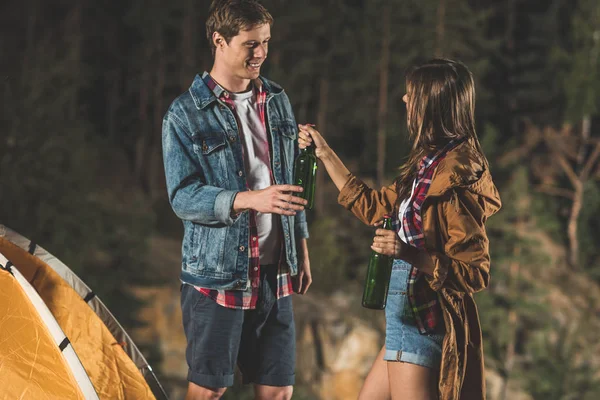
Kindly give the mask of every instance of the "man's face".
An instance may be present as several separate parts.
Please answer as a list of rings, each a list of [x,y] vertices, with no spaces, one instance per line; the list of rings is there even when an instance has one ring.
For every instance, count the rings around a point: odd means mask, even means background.
[[[221,64],[225,72],[230,74],[232,78],[243,79],[255,79],[259,77],[261,67],[267,56],[268,50],[268,43],[271,36],[269,23],[264,25],[256,26],[249,30],[241,30],[238,35],[232,38],[228,44],[217,32],[216,37],[217,44],[215,62]]]

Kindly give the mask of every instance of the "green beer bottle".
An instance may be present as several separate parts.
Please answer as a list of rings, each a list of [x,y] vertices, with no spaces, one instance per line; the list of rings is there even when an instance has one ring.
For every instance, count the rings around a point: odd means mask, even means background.
[[[373,250],[370,258],[365,281],[362,302],[363,307],[373,309],[383,309],[385,308],[390,279],[393,261],[392,257],[380,254]],[[382,229],[392,230],[392,221],[390,215],[385,215]]]
[[[294,184],[303,187],[303,192],[297,194],[297,196],[309,201],[305,208],[311,210],[313,209],[314,203],[316,184],[317,162],[314,146],[310,146],[300,150],[300,154],[296,159],[294,169],[295,173],[294,178]]]

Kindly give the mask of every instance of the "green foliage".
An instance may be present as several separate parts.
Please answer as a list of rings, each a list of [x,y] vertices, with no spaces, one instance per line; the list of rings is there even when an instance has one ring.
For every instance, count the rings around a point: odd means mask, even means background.
[[[81,25],[75,24],[77,12],[71,13],[60,8],[56,11],[65,25],[39,24],[30,29],[38,29],[39,39],[26,48],[24,70],[18,70],[19,65],[10,65],[9,76],[2,82],[3,106],[0,110],[1,119],[6,122],[0,140],[0,222],[35,241],[66,263],[101,296],[125,326],[133,326],[139,304],[130,292],[130,284],[148,282],[148,277],[144,271],[146,239],[155,221],[147,200],[130,193],[126,197],[117,192],[106,191],[100,184],[105,176],[118,175],[119,171],[111,169],[113,160],[106,161],[102,156],[119,154],[118,150],[108,147],[100,139],[82,99],[89,86],[90,69],[83,57]],[[5,46],[4,51],[8,58],[20,56],[21,49],[15,43],[15,47]]]
[[[574,333],[555,321],[556,314],[544,297],[550,283],[554,259],[540,238],[549,238],[560,246],[566,242],[565,222],[569,201],[535,192],[531,176],[533,168],[528,158],[507,167],[501,161],[504,154],[523,145],[522,121],[527,120],[539,126],[559,126],[568,120],[578,124],[585,115],[592,121],[592,138],[597,138],[599,94],[600,10],[597,0],[513,2],[446,0],[309,0],[303,1],[263,0],[275,18],[265,75],[283,85],[291,99],[299,122],[315,122],[320,115],[327,140],[355,174],[367,179],[375,175],[381,50],[383,36],[382,11],[389,10],[392,23],[386,157],[386,172],[391,179],[409,151],[403,101],[405,68],[439,53],[465,62],[476,76],[478,131],[503,201],[502,211],[487,222],[492,257],[491,288],[477,295],[489,364],[503,370],[508,345],[515,334],[506,320],[516,312],[516,363],[508,378],[522,377],[519,382],[538,399],[595,399],[599,396],[596,370],[583,343],[594,340],[583,322]],[[192,81],[194,73],[209,70],[213,61],[203,33],[208,2],[174,1],[74,2],[33,0],[28,3],[10,1],[0,7],[0,50],[4,61],[0,66],[0,222],[35,240],[68,264],[97,292],[126,326],[134,326],[139,303],[129,292],[130,283],[148,284],[161,275],[146,264],[147,238],[154,232],[180,238],[181,226],[162,191],[159,198],[151,196],[132,172],[145,148],[156,150],[162,114],[169,103]],[[309,245],[315,291],[326,292],[341,286],[359,294],[373,232],[342,208],[333,206],[335,195],[328,193],[328,217],[311,221]],[[600,257],[596,233],[600,228],[600,186],[595,182],[587,184],[579,226],[581,269],[598,282],[600,278]],[[226,393],[224,399],[252,399],[252,387],[237,385]],[[162,169],[160,157],[148,158],[139,170]],[[325,105],[321,96],[321,80],[330,83]],[[317,398],[297,387],[294,399]],[[145,348],[153,359],[157,349]],[[181,23],[191,14],[192,25]],[[164,180],[155,173],[149,181]],[[442,21],[438,11],[445,5]]]
[[[528,390],[535,399],[562,400],[591,400],[600,397],[600,381],[593,367],[593,352],[589,351],[589,341],[585,336],[590,333],[588,328],[586,329],[587,322],[582,319],[577,321],[572,321],[568,324],[560,324],[555,320],[553,329],[536,335],[532,341],[530,348],[531,357],[530,366],[535,368],[526,368],[522,378]]]
[[[233,387],[229,388],[221,398],[223,400],[251,400],[255,399],[253,387],[252,385],[242,385],[241,383],[237,382]],[[317,400],[320,398],[313,394],[306,388],[299,386],[294,387],[293,398],[295,400]]]
[[[571,29],[561,45],[556,47],[553,55],[561,67],[561,75],[567,102],[567,118],[573,122],[578,122],[583,116],[597,113],[600,101],[600,6],[596,0],[581,0],[577,2],[576,10],[571,21]]]
[[[589,181],[585,189],[584,198],[584,206],[581,211],[578,236],[580,239],[580,258],[582,267],[588,272],[593,279],[600,283],[600,254],[597,249],[598,239],[597,234],[600,230],[600,183]]]
[[[332,233],[340,229],[337,219],[326,217],[317,220],[310,224],[310,236],[308,243],[310,253],[311,269],[313,280],[313,285],[312,289],[324,293],[328,293],[343,286],[348,279],[346,272],[347,257],[346,256],[345,245],[338,238],[338,236]]]

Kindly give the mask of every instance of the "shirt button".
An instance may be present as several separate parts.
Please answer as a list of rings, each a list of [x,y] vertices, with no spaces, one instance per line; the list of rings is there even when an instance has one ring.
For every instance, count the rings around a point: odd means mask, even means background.
[[[257,239],[258,238],[254,237],[251,239],[255,242]]]
[[[245,251],[245,246],[241,246],[238,248],[240,249],[238,250],[242,252]]]
[[[254,267],[254,271],[258,271],[259,268],[258,267]]]
[[[243,171],[239,170],[241,171],[238,171],[238,174],[241,178],[243,175]]]
[[[225,92],[224,90],[223,95],[225,98],[229,98],[229,94],[226,90]]]
[[[231,143],[235,142],[236,138],[233,136],[229,136],[229,140]]]

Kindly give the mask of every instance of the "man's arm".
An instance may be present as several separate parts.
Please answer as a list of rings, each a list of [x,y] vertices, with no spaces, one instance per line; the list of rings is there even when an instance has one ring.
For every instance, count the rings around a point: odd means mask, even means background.
[[[231,217],[231,211],[235,198],[239,191],[225,189],[213,186],[207,185],[199,164],[193,153],[193,141],[181,122],[173,115],[168,112],[163,120],[162,137],[163,156],[169,201],[175,213],[180,219],[192,221],[206,225],[232,225],[234,221]]]
[[[183,220],[188,220],[206,225],[232,225],[234,221],[233,215],[251,209],[265,213],[274,213],[284,215],[295,215],[297,211],[302,211],[307,201],[290,193],[303,191],[301,187],[290,185],[274,185],[262,190],[252,191],[227,190],[223,188],[207,185],[200,166],[193,153],[193,141],[181,122],[173,114],[167,114],[163,122],[163,155],[169,200],[172,207],[177,216]]]
[[[297,243],[297,250],[299,265],[298,275],[294,277],[294,291],[299,294],[305,294],[312,283],[312,279],[308,249],[307,243],[307,239],[299,239]]]

